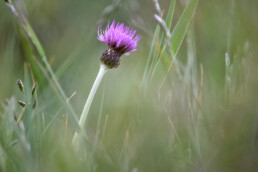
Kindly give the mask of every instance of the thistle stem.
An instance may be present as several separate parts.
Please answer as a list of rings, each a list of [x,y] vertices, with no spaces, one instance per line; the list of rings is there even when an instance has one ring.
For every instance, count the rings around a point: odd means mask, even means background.
[[[87,100],[86,102],[80,118],[79,123],[80,130],[81,130],[82,130],[86,121],[90,107],[96,92],[102,79],[108,68],[103,64],[101,64],[100,67],[99,72],[92,87]],[[75,132],[72,142],[72,146],[75,148],[77,147],[79,138],[82,132],[80,131],[78,132]]]

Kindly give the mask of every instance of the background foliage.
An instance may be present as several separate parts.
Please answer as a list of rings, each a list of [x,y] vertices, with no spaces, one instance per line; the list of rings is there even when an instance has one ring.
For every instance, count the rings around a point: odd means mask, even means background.
[[[104,78],[91,107],[86,129],[88,138],[81,143],[79,152],[75,152],[71,147],[71,140],[76,128],[76,123],[66,103],[35,46],[11,11],[7,7],[4,1],[0,1],[0,161],[0,171],[166,171],[257,171],[258,111],[257,83],[258,27],[258,2],[254,0],[209,0],[199,0],[192,21],[190,10],[183,20],[181,17],[188,1],[177,0],[173,12],[172,7],[174,0],[160,0],[161,14],[162,19],[173,16],[171,32],[175,31],[176,24],[181,21],[182,25],[177,30],[180,36],[187,27],[187,32],[181,45],[176,39],[171,39],[171,47],[166,48],[164,32],[152,15],[157,14],[154,3],[149,0],[54,0],[12,0],[20,15],[29,21],[44,49],[48,62],[67,97],[71,96],[70,103],[78,118],[99,69],[99,58],[106,46],[97,40],[97,28],[99,24],[106,25],[107,21],[115,19],[133,27],[143,36],[137,51],[126,57],[122,57],[121,65],[116,69],[110,70]],[[169,48],[175,54],[175,46],[178,42],[180,47],[175,61],[169,52]],[[24,94],[18,89],[16,82],[20,78],[24,83]],[[36,92],[32,97],[31,93],[34,82],[36,83]],[[18,104],[19,99],[26,103],[25,109]],[[188,7],[194,9],[195,0],[191,0]],[[16,124],[21,114],[23,114],[20,122]],[[32,107],[36,100],[36,108]]]

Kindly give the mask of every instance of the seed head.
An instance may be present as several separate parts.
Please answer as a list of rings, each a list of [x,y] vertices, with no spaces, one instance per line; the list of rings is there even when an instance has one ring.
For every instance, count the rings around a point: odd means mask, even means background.
[[[24,86],[22,80],[17,80],[17,82],[16,82],[21,92],[24,92]]]
[[[26,106],[25,102],[21,101],[20,99],[18,102],[22,107],[25,107]]]
[[[32,88],[32,92],[30,93],[32,93],[32,97],[35,93],[36,89],[36,84],[34,84]]]
[[[105,30],[103,31],[101,30],[101,26],[99,26],[98,31],[98,39],[108,45],[108,49],[104,51],[101,58],[100,59],[103,64],[110,68],[118,67],[120,63],[120,57],[124,54],[128,56],[131,52],[136,51],[138,41],[142,38],[138,35],[136,35],[136,30],[134,30],[129,27],[124,25],[123,23],[119,24],[119,21],[116,25],[115,19],[110,26],[110,21],[108,24]]]

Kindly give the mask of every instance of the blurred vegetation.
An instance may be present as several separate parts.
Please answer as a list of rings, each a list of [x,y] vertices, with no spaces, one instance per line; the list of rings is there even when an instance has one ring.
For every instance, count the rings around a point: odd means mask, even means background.
[[[151,0],[54,0],[13,0],[12,2],[22,18],[28,21],[39,39],[46,54],[47,62],[41,60],[42,55],[22,25],[8,8],[4,1],[0,1],[0,133],[0,171],[133,171],[258,171],[258,150],[258,81],[257,77],[258,53],[258,1],[252,0],[241,1],[237,0],[198,0],[176,0],[160,0],[160,14]],[[72,136],[77,128],[75,119],[72,115],[72,110],[79,117],[99,68],[99,57],[107,46],[97,40],[97,28],[100,23],[103,27],[114,18],[136,29],[142,36],[137,51],[132,53],[129,57],[123,56],[119,67],[108,72],[101,84],[90,110],[86,131],[89,138],[82,141],[78,153],[71,148]],[[168,22],[166,26],[170,27],[169,19],[173,18],[170,31],[172,39],[164,34],[164,28],[154,19],[154,13]],[[18,79],[22,79],[25,92],[21,92],[16,83]],[[180,18],[188,6],[189,9],[184,20]],[[18,104],[19,99],[26,104],[25,108]],[[53,75],[59,83],[61,90],[56,84]],[[33,86],[36,85],[36,91],[32,94]],[[54,72],[52,76],[47,63]],[[191,8],[195,12],[191,19]],[[181,43],[180,34],[184,39]],[[173,11],[173,1],[176,5]],[[196,9],[193,8],[198,1]],[[70,98],[68,104],[66,98]]]

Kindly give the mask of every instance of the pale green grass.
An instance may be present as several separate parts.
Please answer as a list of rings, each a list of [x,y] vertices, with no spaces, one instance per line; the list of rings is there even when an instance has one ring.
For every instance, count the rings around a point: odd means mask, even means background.
[[[0,171],[45,171],[49,172],[64,171],[129,171],[137,172],[166,171],[257,171],[258,133],[257,65],[258,27],[256,20],[258,5],[257,1],[229,1],[173,0],[159,1],[161,12],[158,16],[165,21],[165,28],[152,15],[157,13],[153,2],[148,0],[80,1],[58,0],[52,1],[12,0],[19,13],[15,17],[2,0],[0,4],[0,125]],[[77,153],[71,146],[72,137],[77,128],[79,116],[99,68],[99,57],[106,47],[97,40],[97,27],[99,23],[105,24],[114,18],[135,28],[143,37],[139,44],[138,50],[127,57],[123,56],[119,68],[111,70],[106,74],[95,96],[89,111],[86,128],[87,138],[82,139]],[[24,82],[24,94],[20,91],[16,83],[19,78]],[[35,94],[31,94],[35,79],[37,85]],[[24,101],[26,105],[25,109],[18,104],[18,100]],[[165,29],[170,30],[170,35],[164,34]],[[32,106],[36,100],[36,107]],[[20,122],[16,124],[20,116]]]

